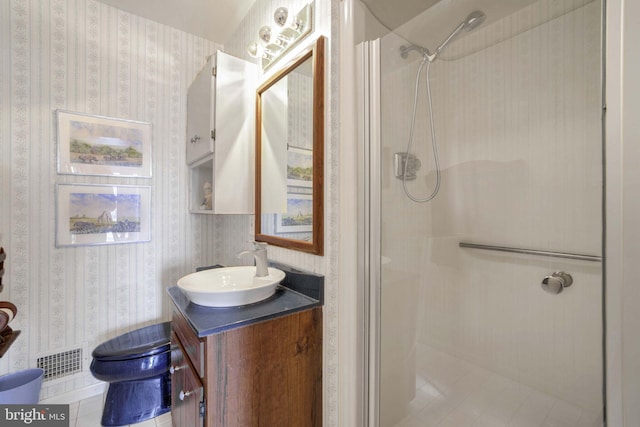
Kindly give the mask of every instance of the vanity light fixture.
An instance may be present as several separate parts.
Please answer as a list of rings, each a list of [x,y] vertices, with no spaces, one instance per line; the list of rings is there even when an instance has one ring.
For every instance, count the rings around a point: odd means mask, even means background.
[[[312,31],[313,27],[313,12],[314,0],[302,8],[302,10],[295,15],[291,15],[286,7],[280,7],[275,10],[273,17],[275,26],[265,25],[260,28],[258,32],[258,41],[250,43],[247,47],[247,51],[251,57],[260,58],[262,70],[266,70],[288,51]]]

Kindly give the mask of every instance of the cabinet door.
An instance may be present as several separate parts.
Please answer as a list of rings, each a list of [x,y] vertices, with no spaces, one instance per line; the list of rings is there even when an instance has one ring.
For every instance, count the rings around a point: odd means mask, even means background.
[[[312,309],[207,336],[206,353],[206,369],[207,427],[322,427],[322,309],[317,307]]]
[[[219,51],[217,53],[215,131],[216,131],[214,164],[215,180],[214,207],[216,213],[231,214],[253,214],[254,208],[255,130],[255,113],[257,73],[255,64]]]
[[[204,401],[202,384],[185,356],[185,352],[176,335],[172,334],[171,340],[172,344],[171,363],[171,376],[172,421],[174,427],[192,427],[203,426],[204,418],[204,414],[201,415],[201,407]]]
[[[212,55],[209,59],[204,67],[197,76],[189,88],[187,96],[187,110],[186,161],[188,165],[200,159],[213,152],[214,149],[212,132],[214,128],[215,106],[215,77],[213,72],[216,61],[216,55]]]

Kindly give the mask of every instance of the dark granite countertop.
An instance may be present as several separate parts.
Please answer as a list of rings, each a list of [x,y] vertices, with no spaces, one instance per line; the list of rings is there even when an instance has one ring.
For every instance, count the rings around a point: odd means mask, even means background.
[[[272,297],[256,303],[237,307],[206,307],[191,303],[186,295],[176,286],[168,288],[168,293],[175,306],[187,320],[200,338],[213,334],[286,315],[305,310],[322,305],[324,277],[311,273],[307,273],[279,264],[274,266],[284,271],[287,275]],[[314,289],[313,296],[306,295],[309,288]]]

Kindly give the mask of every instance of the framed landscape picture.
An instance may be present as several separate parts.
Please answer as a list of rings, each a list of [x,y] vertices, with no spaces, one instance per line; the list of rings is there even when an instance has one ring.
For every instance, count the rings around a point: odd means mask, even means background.
[[[152,127],[150,123],[76,113],[57,109],[57,137],[58,157],[57,172],[63,174],[120,176],[125,177],[151,177],[151,155]]]
[[[150,186],[57,184],[56,247],[146,242],[150,241]]]
[[[309,232],[312,230],[313,210],[313,200],[311,194],[287,194],[287,213],[276,214],[276,233]]]
[[[313,166],[313,158],[311,150],[294,148],[289,147],[287,153],[287,178],[289,186],[306,187],[312,188]]]

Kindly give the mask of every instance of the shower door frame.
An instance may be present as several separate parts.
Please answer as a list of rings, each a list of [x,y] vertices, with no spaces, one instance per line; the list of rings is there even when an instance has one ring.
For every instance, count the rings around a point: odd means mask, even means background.
[[[372,41],[366,41],[356,46],[356,75],[360,77],[358,87],[358,126],[360,130],[358,139],[359,169],[363,172],[358,176],[362,181],[359,186],[363,190],[359,199],[359,215],[363,220],[362,234],[359,239],[359,253],[362,258],[363,267],[360,271],[359,284],[364,293],[364,344],[365,348],[364,373],[364,425],[368,427],[379,427],[380,369],[380,336],[381,324],[380,319],[381,293],[381,147],[380,126],[370,126],[381,121],[380,104],[381,98],[380,87],[380,38]]]

